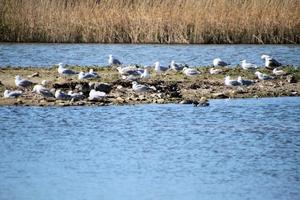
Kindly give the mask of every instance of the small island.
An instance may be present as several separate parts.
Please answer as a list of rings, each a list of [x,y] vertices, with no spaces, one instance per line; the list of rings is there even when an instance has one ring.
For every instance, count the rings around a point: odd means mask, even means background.
[[[290,96],[299,96],[300,92],[300,85],[299,81],[300,75],[300,69],[292,66],[285,66],[281,68],[287,73],[280,76],[273,75],[275,79],[269,80],[258,80],[253,70],[245,70],[238,66],[234,67],[218,67],[222,71],[218,74],[210,74],[211,67],[207,66],[192,67],[200,73],[196,76],[190,77],[181,72],[170,70],[162,74],[158,74],[152,69],[150,69],[151,78],[145,79],[140,79],[136,82],[152,87],[150,92],[137,92],[132,89],[132,80],[123,80],[116,67],[94,66],[66,66],[70,69],[77,71],[86,71],[93,69],[95,73],[99,73],[99,77],[91,80],[79,80],[77,75],[65,77],[58,74],[57,67],[14,67],[8,66],[0,68],[0,91],[2,95],[0,102],[1,106],[13,105],[26,106],[92,106],[146,104],[155,103],[162,104],[169,103],[196,104],[204,99],[233,98],[254,98],[267,97]],[[36,84],[41,84],[42,80],[47,80],[47,89],[54,91],[59,89],[67,93],[68,91],[81,92],[85,97],[81,99],[61,100],[52,97],[46,98],[33,92],[32,87],[23,89],[23,95],[17,98],[3,98],[3,94],[6,89],[12,90],[17,89],[14,77],[18,75],[27,79]],[[223,79],[228,75],[233,78],[240,76],[246,79],[253,80],[253,85],[226,86]],[[106,93],[105,97],[95,100],[88,100],[89,92],[93,89]],[[272,74],[272,70],[262,67],[258,70],[268,74]]]

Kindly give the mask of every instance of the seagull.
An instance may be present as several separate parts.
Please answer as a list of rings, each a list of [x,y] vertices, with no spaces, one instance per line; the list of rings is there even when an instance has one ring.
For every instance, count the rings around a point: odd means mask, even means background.
[[[223,61],[219,58],[215,58],[213,61],[213,64],[216,68],[218,66],[225,67],[231,64],[229,63],[227,63]]]
[[[33,82],[30,81],[25,79],[20,79],[22,78],[18,75],[16,76],[15,77],[15,83],[17,87],[23,87],[21,88],[29,87],[34,84],[33,83]]]
[[[141,74],[141,78],[145,79],[149,79],[150,77],[150,72],[149,68],[145,68],[143,74]]]
[[[274,75],[279,76],[287,75],[287,72],[283,71],[282,69],[274,68],[272,72],[273,72]]]
[[[49,84],[51,82],[47,80],[44,80],[40,83],[44,86],[45,86]]]
[[[73,98],[71,96],[63,92],[59,89],[57,90],[56,90],[55,94],[55,98],[61,100],[70,100]]]
[[[110,66],[115,65],[121,65],[122,64],[119,60],[115,58],[111,55],[109,55],[108,63]]]
[[[170,66],[172,67],[170,68],[176,71],[182,71],[184,67],[189,67],[187,65],[179,64],[180,63],[175,63],[174,59],[173,61],[172,59]]]
[[[96,72],[95,73],[93,69],[90,69],[89,72],[89,74],[93,75],[95,78],[99,78],[99,76]]]
[[[256,71],[255,74],[258,78],[258,79],[263,80],[269,80],[273,79],[273,77],[266,74],[264,74],[258,71]]]
[[[200,72],[195,69],[191,69],[191,68],[184,67],[183,72],[186,76],[196,76],[200,74]]]
[[[160,65],[160,61],[159,63],[158,61],[154,63],[154,71],[155,69],[156,73],[158,73],[158,74],[166,71],[169,70],[169,67],[165,67]]]
[[[240,85],[248,86],[254,83],[254,81],[250,80],[246,80],[242,79],[241,75],[240,77],[239,75],[237,80]]]
[[[234,80],[230,79],[230,76],[226,76],[225,79],[225,85],[228,86],[237,86],[241,84],[236,80]]]
[[[257,65],[251,63],[247,63],[247,61],[246,60],[242,60],[241,63],[242,68],[245,70],[254,69],[258,68]]]
[[[34,92],[41,95],[45,97],[54,97],[54,95],[49,91],[51,90],[46,89],[44,86],[40,85],[35,85],[33,89],[33,93]]]
[[[58,66],[58,73],[61,75],[65,75],[65,76],[78,74],[78,73],[74,71],[63,67],[62,63],[59,63]]]
[[[80,100],[85,98],[85,97],[82,92],[74,93],[76,92],[70,91],[69,90],[68,95],[70,95],[72,99],[76,100]]]
[[[18,90],[10,91],[12,90],[5,90],[4,93],[4,98],[16,98],[21,96],[23,92]]]
[[[128,75],[133,75],[140,76],[144,71],[143,69],[139,69],[134,66],[130,66],[126,67],[118,67],[117,69],[121,75],[130,76]]]
[[[98,78],[93,74],[89,73],[85,73],[81,71],[78,75],[78,79],[81,80],[85,79],[89,79]]]
[[[122,79],[128,81],[136,81],[140,79],[142,77],[140,76],[135,75],[131,75],[125,76],[127,75],[122,75]]]
[[[135,81],[133,82],[132,83],[132,88],[135,92],[140,93],[149,92],[147,91],[151,90],[151,88],[145,85],[139,84]]]
[[[209,74],[219,74],[223,72],[223,70],[221,69],[210,68],[209,72],[211,73]]]
[[[106,93],[98,91],[97,91],[94,89],[92,89],[89,94],[89,95],[88,99],[92,101],[99,100],[105,98],[107,96]]]
[[[275,59],[268,55],[263,55],[262,54],[261,59],[265,60],[265,67],[269,69],[273,69],[274,67],[278,67],[282,65],[281,63],[280,63]]]

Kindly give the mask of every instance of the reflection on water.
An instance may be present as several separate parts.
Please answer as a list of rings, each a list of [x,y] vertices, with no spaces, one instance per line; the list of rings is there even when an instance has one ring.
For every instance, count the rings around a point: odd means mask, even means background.
[[[98,107],[70,107],[66,108],[52,107],[45,108],[33,107],[0,107],[1,132],[0,137],[0,199],[99,199],[185,199],[189,200],[198,199],[300,199],[300,98],[267,98],[265,99],[211,100],[211,107],[197,108],[187,105],[149,105]]]
[[[20,44],[0,43],[0,66],[5,66],[9,65],[16,66],[49,66],[61,62],[76,65],[106,65],[109,53],[115,55],[126,64],[139,64],[150,65],[157,61],[161,61],[163,65],[169,64],[171,60],[187,63],[193,66],[211,65],[214,58],[219,57],[229,62],[233,65],[239,64],[241,60],[245,59],[258,65],[263,65],[263,61],[259,58],[263,54],[269,54],[276,57],[281,62],[285,64],[292,64],[296,66],[300,66],[300,45],[157,45],[101,44]]]

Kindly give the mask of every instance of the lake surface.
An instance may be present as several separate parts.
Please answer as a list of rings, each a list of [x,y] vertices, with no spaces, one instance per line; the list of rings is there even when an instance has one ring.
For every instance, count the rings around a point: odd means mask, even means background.
[[[155,199],[169,200],[228,199],[232,200],[249,199],[290,199],[300,199],[300,97],[295,97],[278,98],[221,100],[211,100],[211,106],[203,108],[196,108],[190,105],[147,105],[125,106],[91,107],[0,107],[0,122],[1,126],[0,141],[0,200],[20,199],[24,200],[39,199],[47,200],[66,199],[78,200],[89,199],[129,200],[134,199],[148,200]]]
[[[214,58],[219,57],[233,65],[239,64],[241,60],[246,59],[250,62],[260,65],[264,64],[260,58],[262,54],[268,54],[273,56],[279,60],[283,64],[288,64],[296,66],[300,66],[300,45],[143,45],[121,44],[33,44],[0,43],[0,67],[9,65],[14,66],[49,66],[61,62],[65,64],[80,65],[107,65],[108,55],[113,54],[125,64],[136,64],[151,65],[158,60],[164,65],[169,64],[171,60],[189,64],[193,66],[206,66],[211,65]]]

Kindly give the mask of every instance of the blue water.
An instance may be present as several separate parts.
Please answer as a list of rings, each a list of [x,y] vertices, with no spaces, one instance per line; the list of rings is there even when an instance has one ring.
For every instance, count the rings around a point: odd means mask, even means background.
[[[0,122],[1,126],[0,141],[0,200],[20,199],[24,200],[39,199],[47,200],[66,199],[78,200],[89,199],[129,200],[134,199],[146,200],[155,199],[169,200],[228,199],[232,200],[249,199],[290,199],[300,200],[300,97],[288,97],[282,98],[219,100],[212,100],[209,107],[199,108],[188,105],[147,105],[125,106],[91,107],[0,107]]]
[[[281,63],[288,65],[300,66],[300,45],[159,45],[105,44],[35,44],[0,43],[0,67],[9,65],[14,66],[49,66],[61,62],[66,64],[79,65],[107,65],[108,55],[113,54],[125,64],[136,64],[151,65],[158,60],[164,65],[169,64],[171,60],[189,64],[193,66],[206,66],[211,65],[214,58],[219,57],[233,65],[239,64],[241,60],[246,59],[250,62],[260,65],[264,64],[260,57],[263,54],[268,54],[273,56],[278,59]]]

